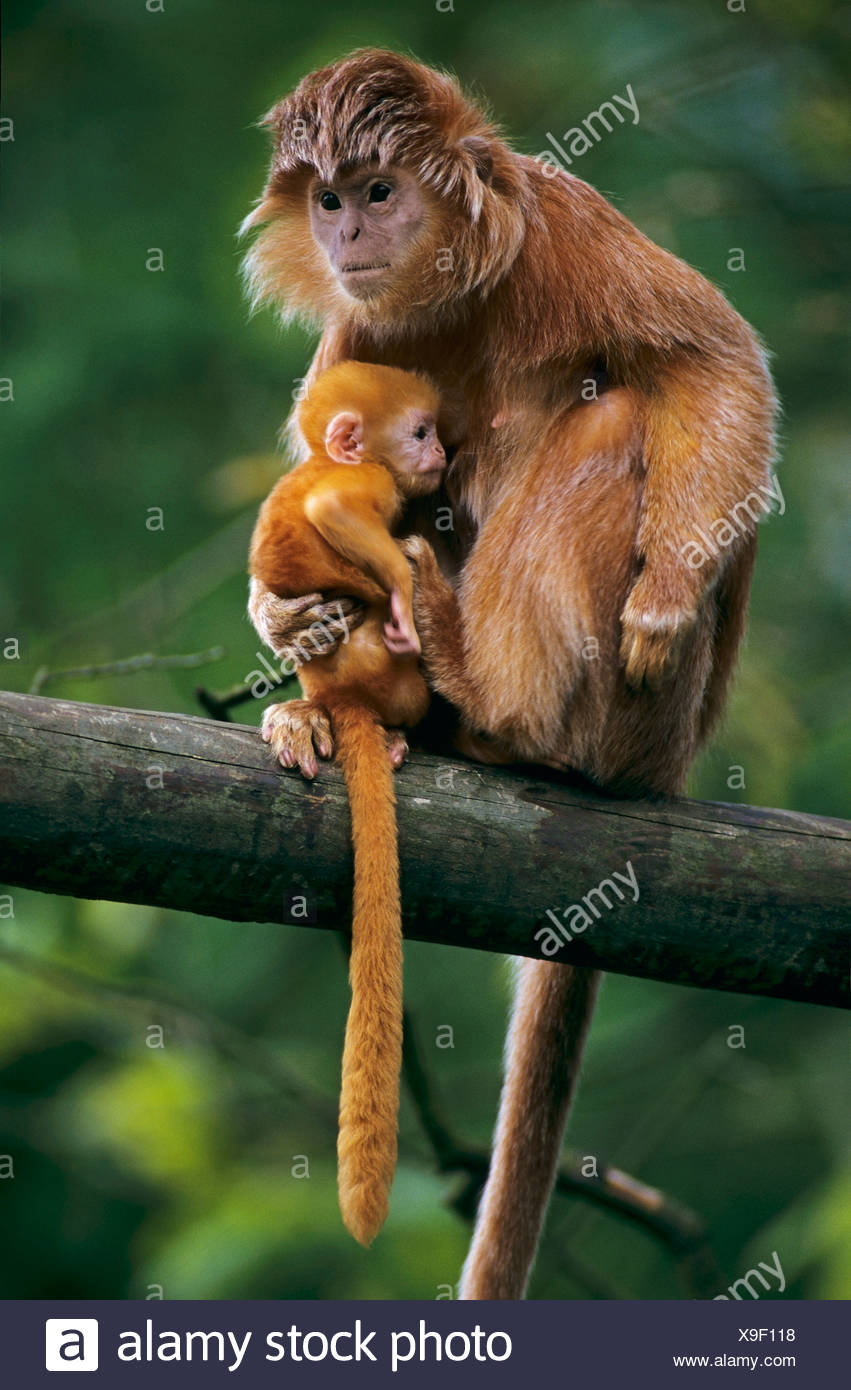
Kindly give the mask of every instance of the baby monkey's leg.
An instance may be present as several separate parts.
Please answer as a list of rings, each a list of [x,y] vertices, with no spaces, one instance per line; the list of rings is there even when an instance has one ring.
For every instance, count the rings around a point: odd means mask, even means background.
[[[262,737],[271,747],[278,761],[286,768],[298,767],[304,777],[310,779],[316,776],[318,769],[317,756],[328,760],[334,755],[334,741],[328,712],[320,702],[306,699],[296,699],[271,705],[265,710],[261,727]],[[408,752],[408,745],[404,731],[399,728],[388,728],[383,730],[391,766],[396,770],[402,765]]]
[[[264,712],[260,734],[270,745],[278,761],[286,768],[298,766],[303,776],[311,780],[318,771],[317,756],[327,759],[333,757],[334,747],[329,716],[323,705],[310,700],[297,699],[269,706]]]

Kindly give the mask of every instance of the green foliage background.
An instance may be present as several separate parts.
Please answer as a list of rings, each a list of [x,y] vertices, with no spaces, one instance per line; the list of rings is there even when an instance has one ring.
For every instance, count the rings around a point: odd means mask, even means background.
[[[1,639],[18,638],[21,658],[3,660],[2,684],[23,691],[43,662],[54,671],[138,654],[194,652],[221,643],[227,654],[210,669],[53,681],[46,694],[193,713],[196,680],[223,689],[254,667],[256,642],[244,616],[246,544],[255,508],[275,471],[275,435],[310,353],[308,337],[245,313],[235,230],[264,181],[267,146],[252,122],[307,70],[362,43],[386,43],[448,67],[487,97],[519,148],[533,153],[630,82],[641,122],[617,128],[573,167],[652,236],[718,282],[771,346],[785,412],[780,473],[786,511],[763,522],[749,637],[728,719],[693,777],[695,795],[847,815],[846,649],[840,636],[848,592],[846,432],[841,400],[847,289],[838,269],[848,214],[846,176],[851,116],[842,95],[839,14],[827,0],[597,0],[539,0],[532,6],[481,0],[371,0],[299,5],[287,1],[21,0],[5,8],[5,113],[14,119],[14,142],[5,143],[4,376],[14,379],[14,404],[3,404]],[[402,1110],[403,1156],[386,1233],[364,1254],[342,1232],[334,1191],[334,1109],[347,992],[342,954],[332,936],[13,891],[14,916],[0,919],[0,1153],[13,1156],[15,1176],[0,1179],[0,1295],[14,1297],[179,1297],[434,1297],[457,1278],[468,1232],[445,1204],[454,1184],[436,1177],[411,1109]],[[792,1296],[839,1297],[850,1291],[844,1022],[827,1010],[608,978],[572,1128],[572,1143],[661,1187],[705,1216],[727,1283],[777,1250]],[[507,972],[496,958],[410,944],[406,991],[442,1107],[460,1140],[486,1145],[496,1103]],[[552,1297],[688,1297],[670,1257],[645,1235],[576,1201],[557,1199],[531,1292]],[[164,271],[145,270],[150,247],[163,249]],[[164,1027],[165,1047],[146,1047],[152,1024]],[[727,1046],[734,1024],[745,1025],[745,1048]],[[454,1049],[435,1045],[443,1024],[454,1028]],[[743,249],[746,270],[728,270],[731,247]],[[165,512],[162,532],[145,527],[154,507]]]

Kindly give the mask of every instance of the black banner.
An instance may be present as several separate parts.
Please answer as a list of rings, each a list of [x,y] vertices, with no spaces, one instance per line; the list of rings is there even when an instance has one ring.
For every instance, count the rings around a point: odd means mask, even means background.
[[[359,1387],[412,1386],[526,1387],[543,1374],[576,1390],[636,1383],[657,1389],[701,1383],[798,1385],[826,1390],[840,1382],[843,1304],[819,1302],[531,1302],[525,1303],[96,1301],[18,1302],[0,1304],[0,1384],[28,1388],[55,1385],[57,1372],[90,1373],[101,1386],[234,1386]]]

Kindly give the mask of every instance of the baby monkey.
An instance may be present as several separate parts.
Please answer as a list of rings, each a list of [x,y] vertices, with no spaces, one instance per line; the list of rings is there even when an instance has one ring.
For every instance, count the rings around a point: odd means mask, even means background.
[[[385,729],[416,724],[425,716],[430,695],[418,665],[419,643],[413,620],[411,568],[392,532],[406,500],[437,490],[447,460],[435,428],[441,398],[421,376],[391,367],[345,361],[321,373],[298,408],[297,421],[311,454],[281,479],[261,508],[251,543],[250,573],[280,597],[293,598],[319,590],[328,598],[351,594],[366,603],[366,618],[336,650],[314,657],[298,671],[304,697],[323,706],[330,719],[350,801],[354,863],[354,889],[350,978],[352,998],[345,1035],[338,1135],[338,1191],[344,1225],[361,1244],[369,1245],[386,1218],[395,1167],[402,1036],[402,948],[398,850],[393,772]],[[280,755],[276,734],[287,706],[278,704],[265,712],[264,735]]]

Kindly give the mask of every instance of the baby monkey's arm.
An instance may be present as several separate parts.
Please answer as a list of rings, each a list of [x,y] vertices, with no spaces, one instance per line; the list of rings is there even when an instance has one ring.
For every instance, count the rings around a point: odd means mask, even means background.
[[[305,516],[335,551],[363,571],[384,589],[390,598],[391,619],[384,627],[386,645],[393,654],[419,654],[420,648],[413,617],[413,588],[411,571],[398,543],[390,535],[389,527],[401,506],[390,475],[377,469],[383,476],[378,483],[372,477],[369,492],[363,488],[365,470],[361,467],[352,478],[353,486],[336,474],[312,490],[305,503]]]

